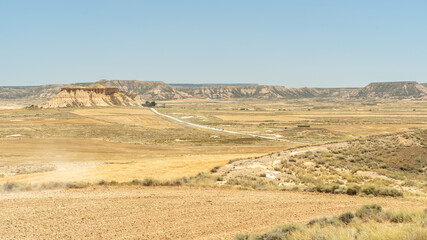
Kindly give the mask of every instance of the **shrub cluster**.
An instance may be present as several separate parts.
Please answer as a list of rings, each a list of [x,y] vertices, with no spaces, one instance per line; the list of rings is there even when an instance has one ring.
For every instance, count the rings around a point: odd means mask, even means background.
[[[332,193],[336,194],[359,195],[365,195],[380,196],[384,197],[388,196],[393,197],[403,197],[403,192],[397,189],[380,186],[372,185],[362,185],[364,186],[357,185],[341,186],[337,184],[325,184],[323,185],[317,185],[309,186],[304,190],[313,192]]]
[[[26,191],[46,189],[56,189],[61,188],[74,189],[78,189],[85,188],[91,186],[107,186],[130,185],[153,186],[179,186],[183,185],[192,186],[215,186],[217,181],[221,181],[223,179],[221,177],[216,175],[204,173],[199,173],[198,175],[190,177],[189,178],[185,177],[173,180],[161,181],[151,178],[146,178],[142,180],[136,179],[129,182],[124,182],[120,183],[116,181],[108,181],[102,180],[96,183],[82,182],[54,182],[39,184],[32,184],[16,182],[8,182],[0,185],[0,191],[6,192],[17,191]]]
[[[423,212],[401,212],[383,211],[381,205],[373,204],[371,205],[366,205],[357,210],[355,214],[351,212],[346,212],[336,217],[329,218],[323,217],[310,220],[307,224],[299,226],[291,225],[286,225],[277,227],[267,233],[256,235],[250,235],[244,234],[238,235],[233,239],[238,240],[273,240],[296,239],[328,239],[331,234],[336,239],[370,239],[369,235],[378,236],[374,239],[388,239],[388,237],[378,238],[379,233],[374,231],[381,231],[381,227],[372,227],[371,224],[391,223],[404,224],[409,222],[412,226],[419,226],[424,229],[427,218],[427,209]],[[427,236],[427,231],[415,232],[410,232],[414,229],[408,228],[400,228],[397,230],[405,229],[402,235],[407,236],[412,235],[411,239],[424,239],[424,236]],[[338,234],[342,234],[342,237],[338,237]],[[363,224],[367,225],[365,228]],[[328,229],[324,231],[321,229]],[[416,227],[415,229],[420,229]]]

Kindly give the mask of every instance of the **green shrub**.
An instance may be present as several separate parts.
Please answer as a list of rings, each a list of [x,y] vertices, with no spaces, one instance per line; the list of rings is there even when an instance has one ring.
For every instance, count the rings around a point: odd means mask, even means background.
[[[209,171],[212,173],[216,173],[221,166],[216,166]]]
[[[355,215],[359,218],[362,219],[372,219],[374,215],[375,216],[379,216],[377,215],[382,212],[382,208],[380,205],[376,204],[372,204],[370,205],[365,205],[356,211]]]
[[[143,180],[142,183],[143,186],[157,186],[159,185],[159,181],[151,178],[147,178]]]
[[[366,185],[361,188],[361,192],[367,195],[377,195],[376,192],[375,186],[371,185]]]
[[[349,195],[357,195],[360,191],[361,187],[357,185],[352,185],[348,186],[346,193]]]
[[[284,239],[290,234],[298,229],[297,226],[293,225],[283,225],[285,226],[280,226],[275,228],[269,232],[266,233],[255,237],[256,240],[279,240]]]
[[[142,185],[142,181],[137,179],[135,179],[131,181],[130,184],[133,185]]]
[[[90,184],[86,182],[70,182],[72,183],[67,183],[66,186],[66,188],[75,189],[79,189],[88,187]]]
[[[349,212],[346,212],[342,214],[338,217],[338,220],[345,224],[349,224],[353,219],[354,218],[354,214],[353,213],[348,211]]]
[[[401,197],[403,196],[403,192],[396,189],[390,188],[383,188],[378,190],[378,196],[386,196],[397,197]]]
[[[338,187],[340,188],[335,189],[333,193],[336,194],[345,194],[347,192],[347,188],[343,187]]]
[[[400,191],[396,189],[392,188],[387,188],[374,185],[365,185],[361,188],[361,192],[367,195],[380,196],[384,196],[399,197],[403,196],[403,193]]]
[[[240,235],[236,235],[234,239],[235,240],[249,240],[249,235],[244,234],[246,235],[242,235],[238,234]]]
[[[18,190],[23,191],[27,191],[32,190],[32,185],[30,184],[25,183],[9,182],[5,182],[2,187],[3,191],[8,191],[6,192]]]
[[[108,183],[104,180],[102,180],[98,182],[97,185],[104,186],[102,185],[107,185]]]
[[[328,219],[326,217],[320,217],[322,218],[317,218],[310,220],[307,224],[307,226],[310,226],[308,227],[318,224],[321,226],[325,226],[328,222]]]
[[[406,223],[413,222],[413,217],[410,213],[402,212],[393,212],[391,213],[390,214],[390,222],[397,223]]]

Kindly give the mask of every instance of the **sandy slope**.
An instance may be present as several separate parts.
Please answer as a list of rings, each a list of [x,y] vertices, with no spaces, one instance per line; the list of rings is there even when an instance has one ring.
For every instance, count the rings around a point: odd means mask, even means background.
[[[228,189],[211,189],[168,187],[132,187],[110,188],[99,187],[79,190],[67,190],[13,193],[0,194],[0,239],[223,239],[230,239],[238,233],[253,233],[265,231],[279,224],[305,222],[317,216],[328,216],[340,213],[346,210],[354,210],[364,204],[377,202],[386,208],[425,208],[422,203],[411,202],[389,198],[364,198],[339,195],[291,192],[243,191]]]

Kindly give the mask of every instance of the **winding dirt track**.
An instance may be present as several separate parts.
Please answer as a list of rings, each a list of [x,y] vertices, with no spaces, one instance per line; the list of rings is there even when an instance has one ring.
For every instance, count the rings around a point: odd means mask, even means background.
[[[153,112],[158,115],[161,116],[171,119],[180,123],[199,128],[206,129],[223,132],[233,134],[249,136],[257,138],[260,138],[272,140],[276,141],[287,142],[302,144],[308,144],[301,142],[293,141],[285,139],[280,139],[275,137],[271,137],[246,133],[233,131],[212,127],[193,123],[184,121],[180,119],[173,117],[169,115],[163,114],[159,112],[155,109],[154,108],[150,108],[152,112]]]
[[[270,191],[243,191],[228,189],[173,187],[120,187],[114,188],[99,187],[77,190],[56,190],[35,192],[5,193],[0,194],[0,239],[7,239],[230,239],[238,233],[255,233],[268,230],[277,225],[285,223],[301,223],[318,216],[331,216],[347,210],[354,210],[366,203],[378,203],[386,208],[401,209],[421,208],[426,207],[420,203],[388,198],[365,198],[342,195]]]

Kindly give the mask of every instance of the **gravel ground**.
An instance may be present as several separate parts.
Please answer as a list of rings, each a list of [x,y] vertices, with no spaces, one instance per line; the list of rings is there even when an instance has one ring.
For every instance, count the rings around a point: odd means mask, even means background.
[[[230,189],[173,187],[98,187],[74,190],[55,190],[9,193],[0,193],[0,239],[231,239],[238,233],[256,233],[266,231],[277,225],[287,223],[302,223],[319,216],[332,216],[347,210],[355,210],[364,204],[377,203],[388,209],[413,209],[426,207],[423,203],[391,198],[368,198],[339,195],[297,192],[263,191],[246,191]]]

